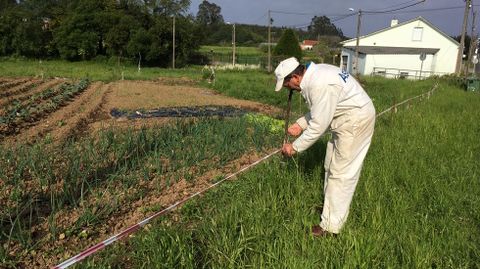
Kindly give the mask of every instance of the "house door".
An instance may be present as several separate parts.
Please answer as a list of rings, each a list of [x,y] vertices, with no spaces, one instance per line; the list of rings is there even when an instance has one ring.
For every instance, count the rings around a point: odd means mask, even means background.
[[[348,62],[349,58],[348,55],[342,55],[342,65],[341,69],[344,71],[348,71],[346,72],[350,71],[348,69]]]

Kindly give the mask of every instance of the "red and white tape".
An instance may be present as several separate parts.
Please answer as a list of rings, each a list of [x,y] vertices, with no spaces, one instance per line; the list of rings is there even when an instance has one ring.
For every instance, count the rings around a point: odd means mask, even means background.
[[[67,268],[81,261],[91,255],[101,250],[107,246],[133,233],[141,228],[154,219],[176,208],[191,199],[213,188],[227,180],[251,168],[268,159],[282,150],[278,149],[273,152],[265,156],[251,164],[244,167],[238,171],[227,176],[221,180],[194,194],[185,198],[154,214],[140,222],[101,242],[87,249],[56,266],[52,269],[62,269]],[[436,89],[438,85],[436,85],[433,89],[425,93],[408,99],[387,109],[375,116],[378,117],[394,108],[407,102],[425,95],[433,93]]]
[[[227,180],[255,166],[273,156],[282,150],[278,149],[273,152],[265,156],[251,164],[248,165],[236,172],[227,176],[221,180],[194,194],[185,198],[158,212],[138,223],[105,240],[91,247],[72,257],[58,265],[52,268],[57,269],[62,269],[67,268],[81,261],[87,257],[101,250],[107,246],[133,233],[141,228],[154,219],[172,210],[193,198],[213,188]]]

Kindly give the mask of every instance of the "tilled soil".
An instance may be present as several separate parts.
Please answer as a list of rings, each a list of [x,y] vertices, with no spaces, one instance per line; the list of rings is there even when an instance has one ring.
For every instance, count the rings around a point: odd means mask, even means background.
[[[63,80],[59,79],[53,79],[39,80],[35,79],[35,80],[28,81],[15,87],[9,89],[5,91],[0,92],[0,107],[4,107],[7,106],[15,100],[18,101],[23,101],[27,99],[37,93],[39,93],[49,88],[54,87],[63,82]]]

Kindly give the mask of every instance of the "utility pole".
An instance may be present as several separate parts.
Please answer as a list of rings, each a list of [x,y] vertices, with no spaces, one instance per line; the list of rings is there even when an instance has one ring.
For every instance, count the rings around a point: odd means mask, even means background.
[[[471,6],[471,0],[466,0],[466,4],[465,8],[463,24],[462,29],[460,45],[457,56],[456,70],[456,74],[459,75],[461,74],[463,53],[465,41],[465,34],[467,30],[468,13]]]
[[[173,36],[172,41],[173,45],[172,48],[172,68],[175,69],[175,28],[176,20],[174,15],[173,17]]]
[[[236,36],[235,26],[235,22],[233,25],[232,43],[233,48],[232,57],[232,64],[234,68],[235,66],[235,59],[236,43],[236,39],[235,34]]]
[[[270,72],[272,71],[271,62],[271,27],[272,21],[271,16],[271,12],[272,11],[268,10],[268,42],[267,47],[268,45],[268,59],[267,68],[268,72]]]
[[[358,66],[359,56],[359,42],[360,36],[361,22],[362,10],[360,9],[358,13],[357,22],[357,30],[356,37],[355,56],[355,63],[354,67],[355,71],[355,74],[358,78],[359,74]]]
[[[468,58],[465,68],[465,77],[469,76],[468,75],[470,65],[472,62],[473,51],[474,51],[476,43],[476,17],[477,13],[475,10],[473,13],[472,24],[472,26],[470,38],[471,38],[470,43]]]

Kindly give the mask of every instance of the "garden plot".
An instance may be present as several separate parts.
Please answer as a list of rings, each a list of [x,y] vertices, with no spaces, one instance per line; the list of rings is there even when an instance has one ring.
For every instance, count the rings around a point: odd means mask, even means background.
[[[137,221],[160,206],[171,203],[196,191],[221,175],[234,171],[243,165],[254,161],[281,140],[277,137],[281,128],[271,129],[270,122],[278,121],[268,117],[258,122],[255,116],[239,114],[232,118],[202,117],[181,120],[167,119],[118,120],[109,115],[112,107],[146,109],[177,106],[202,107],[225,105],[243,111],[260,111],[268,113],[281,113],[278,109],[256,102],[239,100],[219,95],[212,91],[186,85],[162,85],[158,82],[128,81],[105,84],[97,82],[86,85],[79,81],[74,83],[65,82],[42,90],[32,87],[30,97],[15,101],[16,107],[8,106],[3,115],[14,115],[16,120],[26,111],[31,112],[57,96],[69,95],[61,85],[77,86],[83,88],[55,110],[22,118],[16,125],[16,131],[4,139],[4,146],[0,146],[0,202],[3,206],[0,212],[0,223],[2,227],[0,260],[7,261],[9,266],[23,266],[43,268],[71,253],[62,250],[88,246],[99,236],[111,234]],[[36,141],[32,146],[23,144]]]
[[[260,112],[277,116],[281,114],[280,110],[271,106],[252,101],[248,101],[222,96],[211,90],[192,86],[193,81],[186,79],[180,79],[176,82],[166,79],[160,79],[156,81],[122,81],[105,84],[100,82],[90,86],[83,80],[72,82],[61,79],[49,79],[45,80],[22,78],[0,80],[0,87],[4,87],[0,94],[0,137],[5,142],[25,141],[30,142],[46,137],[50,137],[55,141],[60,142],[72,135],[80,135],[87,134],[112,127],[134,127],[139,128],[143,126],[154,125],[167,122],[176,115],[160,119],[144,117],[140,120],[126,120],[126,116],[119,118],[112,116],[112,111],[118,111],[122,113],[131,112],[137,114],[142,111],[150,111],[181,107],[210,112],[211,117],[216,114],[211,112],[221,107],[227,108],[229,115],[242,115],[244,111]],[[199,114],[189,116],[203,116]]]
[[[23,146],[1,150],[0,167],[2,181],[0,202],[6,205],[0,213],[0,221],[3,231],[11,231],[0,236],[7,252],[2,254],[15,264],[42,268],[69,254],[77,247],[90,245],[97,238],[113,233],[139,220],[158,208],[187,196],[219,176],[236,170],[243,165],[255,160],[267,150],[277,145],[280,140],[280,131],[272,132],[271,124],[276,120],[258,121],[250,117],[223,119],[198,119],[187,121],[176,121],[158,128],[124,131],[113,130],[99,133],[95,138],[84,138],[61,145],[37,143],[33,146]]]

